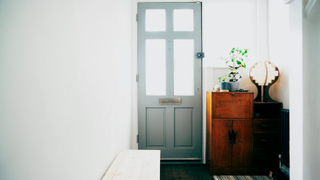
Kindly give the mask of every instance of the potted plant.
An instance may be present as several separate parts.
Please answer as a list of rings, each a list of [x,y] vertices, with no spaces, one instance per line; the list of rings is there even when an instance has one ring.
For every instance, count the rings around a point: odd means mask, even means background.
[[[229,75],[227,74],[225,75],[223,75],[219,77],[218,76],[218,80],[220,84],[220,91],[223,92],[228,92],[230,88],[230,86],[229,81],[228,83],[230,77],[231,77],[229,73]]]
[[[231,71],[229,75],[230,77],[230,91],[233,92],[237,91],[239,88],[239,83],[238,81],[243,77],[236,71],[240,68],[246,68],[246,65],[245,60],[247,59],[248,55],[248,49],[246,49],[232,48],[229,54],[229,57],[226,58],[222,57],[220,59],[225,61],[225,64],[229,67]]]

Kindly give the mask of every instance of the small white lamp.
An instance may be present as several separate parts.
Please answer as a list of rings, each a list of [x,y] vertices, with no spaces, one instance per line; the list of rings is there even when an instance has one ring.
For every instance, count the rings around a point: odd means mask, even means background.
[[[254,101],[269,102],[276,102],[269,95],[269,90],[271,85],[275,83],[278,79],[280,75],[278,67],[269,61],[263,62],[259,62],[255,63],[250,69],[249,74],[250,80],[257,86],[258,92],[257,96]]]

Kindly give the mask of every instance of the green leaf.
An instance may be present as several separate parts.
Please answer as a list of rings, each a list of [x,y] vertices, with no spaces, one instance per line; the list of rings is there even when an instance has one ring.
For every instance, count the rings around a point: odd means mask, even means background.
[[[234,53],[233,49],[231,52],[232,53]]]
[[[237,60],[237,63],[238,65],[241,64],[241,61]]]
[[[231,59],[232,62],[234,62],[234,59]]]

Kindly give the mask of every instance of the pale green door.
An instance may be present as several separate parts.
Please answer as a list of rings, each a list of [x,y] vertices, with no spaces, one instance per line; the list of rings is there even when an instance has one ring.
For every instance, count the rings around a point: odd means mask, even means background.
[[[161,150],[161,159],[176,160],[186,159],[187,160],[200,160],[202,156],[202,152],[201,93],[201,69],[202,65],[201,58],[197,58],[197,53],[202,52],[201,31],[201,3],[138,3],[138,71],[139,75],[138,88],[138,117],[139,149],[157,149]]]

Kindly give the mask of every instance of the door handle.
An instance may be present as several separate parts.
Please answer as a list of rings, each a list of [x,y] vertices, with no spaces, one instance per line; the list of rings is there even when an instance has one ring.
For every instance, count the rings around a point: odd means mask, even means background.
[[[233,130],[229,130],[229,144],[230,144],[234,143],[232,141],[233,137],[232,139],[233,135]]]
[[[237,131],[233,130],[233,144],[236,144],[236,135]]]
[[[203,52],[199,52],[198,54],[197,52],[197,58],[204,58],[204,53]]]

